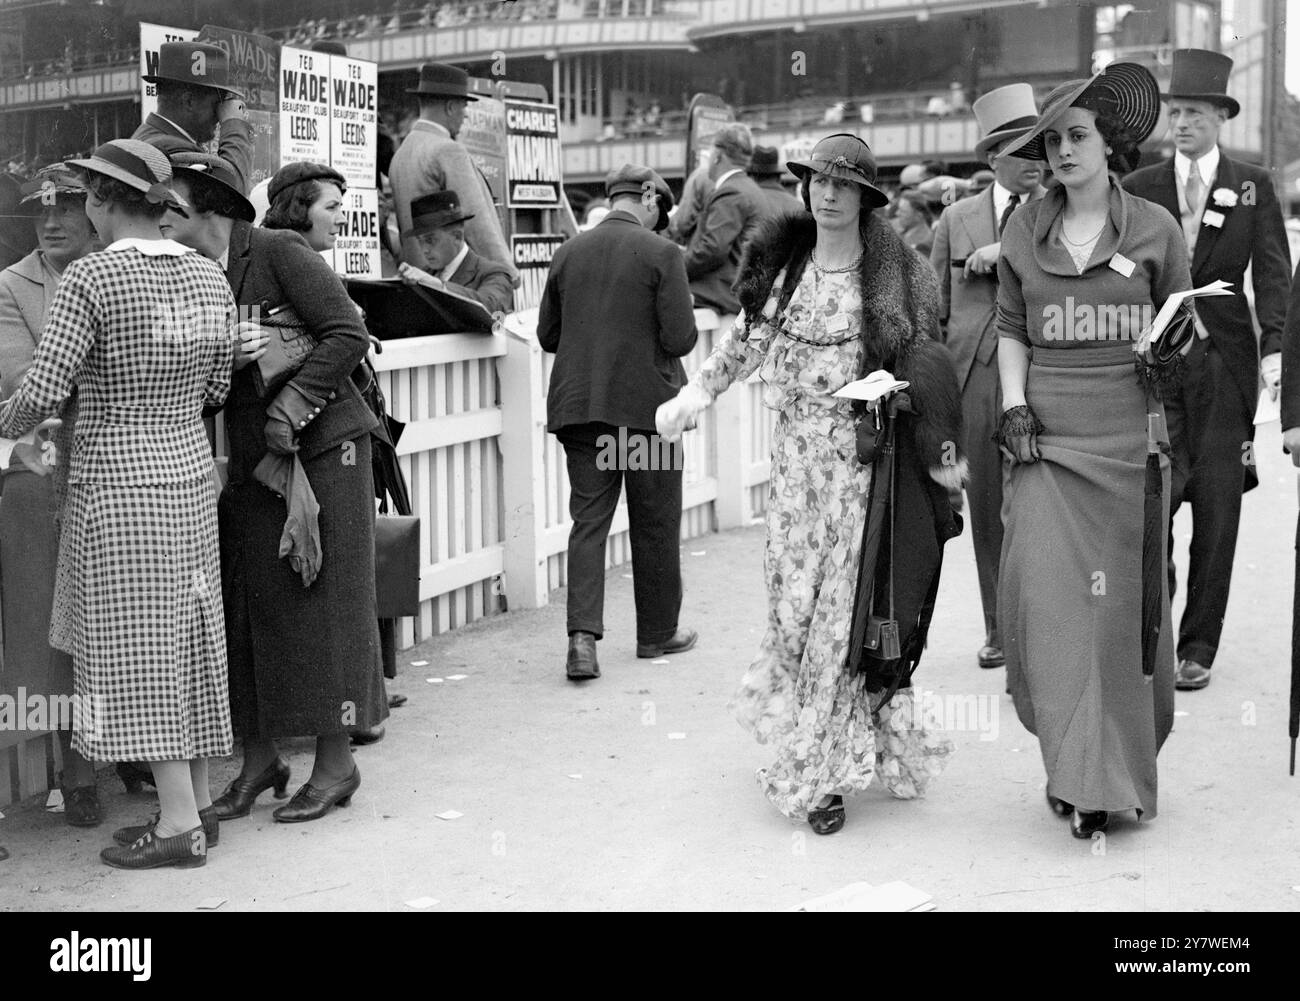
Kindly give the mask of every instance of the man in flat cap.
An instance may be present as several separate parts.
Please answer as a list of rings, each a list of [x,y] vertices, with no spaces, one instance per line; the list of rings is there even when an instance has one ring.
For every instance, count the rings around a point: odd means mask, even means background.
[[[970,472],[967,493],[985,626],[985,641],[976,658],[980,668],[1000,668],[1005,662],[997,625],[996,599],[1003,530],[1001,518],[1003,458],[993,438],[1001,416],[996,326],[997,268],[1002,230],[1017,206],[1044,195],[1042,162],[998,154],[1002,148],[1028,131],[1038,118],[1031,85],[1018,83],[994,89],[977,100],[972,107],[982,134],[974,153],[993,167],[993,182],[977,197],[959,200],[955,184],[947,189],[949,204],[942,212],[935,231],[930,258],[941,283],[941,319],[962,391],[963,415]]]
[[[430,271],[403,262],[399,267],[399,276],[410,285],[420,284],[454,293],[478,301],[491,314],[510,311],[513,305],[513,286],[511,274],[504,264],[487,260],[471,250],[465,240],[465,224],[474,217],[464,212],[456,192],[448,189],[418,198],[411,204],[412,226],[401,238],[412,236],[418,241]]]
[[[601,223],[564,244],[554,256],[540,306],[537,331],[540,347],[556,354],[547,401],[548,428],[564,446],[570,486],[571,529],[568,546],[567,677],[575,682],[600,676],[595,644],[604,634],[603,616],[606,542],[622,487],[626,486],[637,623],[637,656],[649,659],[689,650],[698,639],[694,630],[678,628],[681,595],[679,544],[682,503],[682,446],[661,441],[655,431],[655,409],[675,396],[687,379],[680,358],[692,351],[697,337],[690,291],[680,249],[654,232],[664,229],[673,198],[664,180],[647,167],[627,165],[608,174],[604,185],[612,209]]]
[[[470,219],[465,228],[466,244],[481,257],[504,266],[515,282],[518,277],[487,183],[464,147],[456,141],[469,101],[478,99],[468,91],[468,74],[457,67],[438,63],[422,64],[417,87],[406,91],[418,97],[420,116],[392,158],[388,175],[393,191],[394,207],[402,236],[402,260],[426,271],[430,269],[416,238],[411,232],[412,223],[411,205],[417,198],[439,191],[454,190]]]
[[[135,131],[131,138],[149,143],[168,155],[180,152],[202,152],[202,146],[219,134],[218,155],[233,167],[243,194],[248,192],[254,152],[252,129],[247,120],[245,104],[240,94],[230,86],[229,60],[225,50],[215,45],[193,42],[168,42],[161,45],[156,73],[143,76],[144,80],[156,86],[158,106]]]
[[[1187,579],[1187,603],[1179,628],[1176,688],[1193,691],[1207,686],[1218,647],[1228,600],[1243,493],[1258,484],[1253,457],[1254,414],[1259,378],[1276,397],[1281,377],[1281,354],[1290,277],[1288,245],[1281,210],[1267,170],[1224,156],[1216,143],[1223,124],[1239,112],[1239,103],[1225,92],[1233,60],[1209,50],[1181,49],[1174,52],[1169,94],[1162,94],[1176,151],[1172,160],[1135,171],[1123,178],[1124,189],[1164,206],[1181,225],[1187,242],[1194,288],[1222,279],[1232,286],[1231,296],[1203,298],[1196,302],[1197,331],[1180,389],[1166,395],[1165,406],[1171,449],[1171,520],[1183,502],[1192,506],[1193,524]],[[1255,314],[1260,330],[1258,344],[1243,284],[1246,267],[1252,266]],[[1171,557],[1169,568],[1171,596],[1176,574]]]

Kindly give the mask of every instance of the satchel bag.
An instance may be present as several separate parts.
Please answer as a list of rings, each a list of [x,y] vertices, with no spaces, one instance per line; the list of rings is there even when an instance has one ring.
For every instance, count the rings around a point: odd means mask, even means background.
[[[316,344],[305,324],[288,304],[263,312],[259,322],[269,339],[264,353],[257,361],[252,374],[256,391],[260,399],[266,399],[278,392],[300,369]]]
[[[403,425],[388,415],[384,396],[367,362],[363,362],[365,381],[362,397],[381,423],[372,436],[374,482],[380,504],[375,523],[375,557],[377,618],[384,619],[418,615],[420,603],[420,518],[411,515],[408,487],[396,456],[395,444]],[[395,512],[389,513],[390,498]]]

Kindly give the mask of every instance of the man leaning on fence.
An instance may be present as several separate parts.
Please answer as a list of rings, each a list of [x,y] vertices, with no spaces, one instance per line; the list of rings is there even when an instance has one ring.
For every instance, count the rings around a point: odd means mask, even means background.
[[[571,529],[568,546],[567,677],[575,681],[600,677],[595,644],[604,634],[603,614],[606,543],[622,486],[626,485],[637,626],[637,657],[654,658],[691,649],[697,640],[696,631],[677,627],[682,594],[679,545],[682,504],[682,456],[680,444],[662,443],[654,431],[656,407],[674,397],[686,380],[681,358],[691,351],[698,337],[682,252],[661,235],[674,200],[665,181],[647,167],[626,165],[610,173],[604,182],[612,210],[601,223],[564,244],[554,258],[540,305],[537,331],[540,347],[556,355],[548,396],[548,429],[564,445],[570,488]]]

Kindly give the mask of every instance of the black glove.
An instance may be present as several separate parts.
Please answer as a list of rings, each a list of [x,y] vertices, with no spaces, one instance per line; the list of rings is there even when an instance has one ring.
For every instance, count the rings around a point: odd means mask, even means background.
[[[265,438],[268,450],[276,455],[291,455],[299,451],[299,446],[295,443],[293,429],[287,422],[278,418],[272,417],[267,420],[264,431]]]
[[[1046,430],[1029,406],[1025,405],[1012,407],[1004,411],[999,428],[993,439],[999,446],[1002,453],[1014,462],[1028,464],[1038,461],[1041,457],[1037,442],[1037,435]]]

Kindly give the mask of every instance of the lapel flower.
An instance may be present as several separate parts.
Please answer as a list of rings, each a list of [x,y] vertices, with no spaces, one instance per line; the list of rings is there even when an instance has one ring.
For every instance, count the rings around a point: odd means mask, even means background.
[[[1215,205],[1220,207],[1229,208],[1235,206],[1238,200],[1238,196],[1235,192],[1227,188],[1221,187],[1216,189],[1212,193],[1212,197]]]

